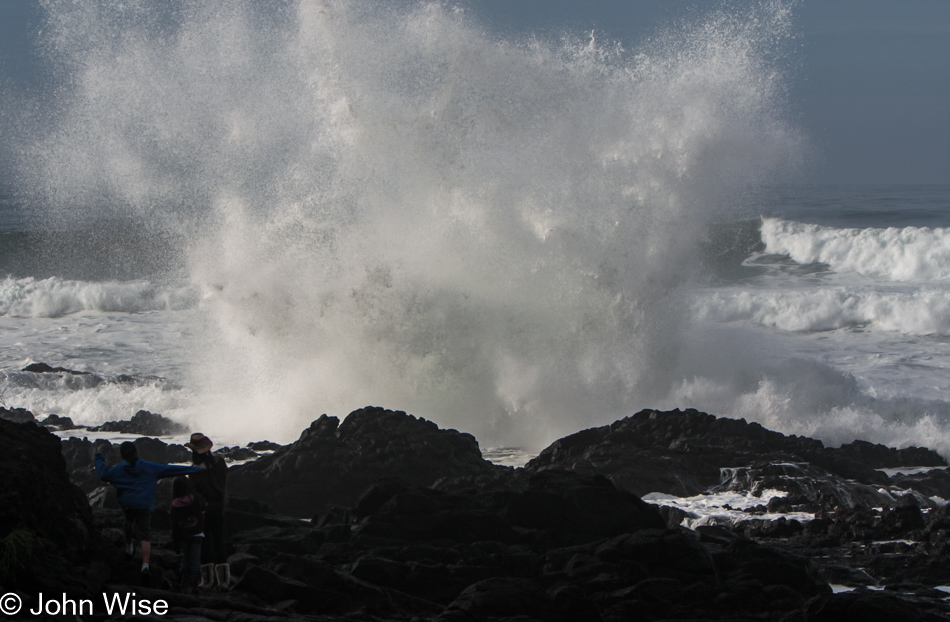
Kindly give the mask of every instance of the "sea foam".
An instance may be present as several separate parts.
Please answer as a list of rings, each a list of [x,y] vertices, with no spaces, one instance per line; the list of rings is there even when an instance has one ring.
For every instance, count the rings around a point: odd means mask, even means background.
[[[760,288],[707,290],[696,295],[691,305],[695,318],[707,322],[749,322],[786,331],[827,331],[841,329],[859,329],[891,331],[911,335],[950,335],[950,289],[933,286],[920,288],[902,289],[861,286],[848,287],[831,285],[826,287],[787,287],[779,289]]]
[[[800,264],[821,263],[829,265],[832,270],[897,281],[944,281],[950,279],[950,229],[921,227],[889,228],[841,229],[774,218],[763,218],[761,232],[768,253],[787,255]]]
[[[44,279],[8,277],[0,280],[0,316],[44,318],[54,318],[83,311],[134,313],[157,310],[180,310],[194,307],[198,300],[198,290],[188,285],[176,286],[157,286],[147,281],[134,281],[90,282],[67,280],[54,277]]]

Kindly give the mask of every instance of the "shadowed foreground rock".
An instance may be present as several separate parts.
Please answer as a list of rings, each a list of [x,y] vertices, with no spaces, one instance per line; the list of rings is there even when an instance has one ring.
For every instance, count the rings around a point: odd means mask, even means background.
[[[439,429],[435,423],[403,413],[373,407],[353,411],[341,424],[338,418],[323,415],[304,431],[298,441],[252,463],[232,469],[229,484],[233,495],[258,499],[281,513],[306,518],[330,505],[353,505],[364,488],[381,478],[396,477],[416,486],[427,486],[442,477],[484,474],[500,468],[483,459],[474,436],[451,430]]]
[[[68,448],[77,464],[92,444],[74,440],[61,443],[36,423],[0,423],[0,475],[28,482],[0,493],[4,547],[18,530],[32,530],[47,548],[31,550],[13,586],[30,605],[39,591],[87,598],[102,592],[165,600],[171,608],[164,621],[228,620],[246,622],[300,621],[581,622],[691,620],[811,622],[815,620],[950,620],[950,607],[936,586],[949,584],[950,512],[946,507],[923,513],[912,495],[886,508],[842,507],[806,523],[757,520],[755,508],[737,525],[704,525],[692,530],[680,526],[676,513],[647,503],[601,474],[565,470],[552,464],[533,470],[494,467],[481,461],[474,439],[402,413],[364,408],[341,425],[327,416],[315,421],[296,444],[258,461],[264,468],[233,467],[234,475],[247,470],[260,480],[253,499],[235,494],[225,516],[234,581],[228,590],[187,595],[176,590],[178,558],[170,548],[169,509],[159,504],[153,516],[153,587],[136,586],[137,562],[123,560],[122,511],[105,507],[88,508],[80,491],[66,482],[66,463],[56,448]],[[761,465],[733,469],[719,484],[751,495],[760,482],[825,477],[826,470],[806,462],[787,463],[788,472],[774,471],[785,451],[759,456]],[[275,513],[264,502],[289,505],[299,515],[307,506],[288,496],[322,494],[310,521]],[[77,537],[68,525],[86,525],[89,545],[63,553]],[[828,581],[886,589],[833,594]],[[666,430],[678,429],[676,414],[662,413]],[[335,478],[355,488],[344,490],[325,486]],[[731,431],[748,424],[733,421],[722,426]],[[790,441],[814,448],[809,438]],[[713,447],[733,441],[710,438]],[[100,609],[91,619],[107,619]],[[843,487],[852,481],[835,475]],[[621,451],[618,465],[629,465]]]
[[[94,559],[96,538],[94,533],[92,513],[83,493],[69,481],[58,437],[32,423],[14,423],[0,418],[0,546],[0,584],[7,590],[17,589],[36,593],[40,591],[67,593],[79,596],[88,595],[93,588],[75,575],[74,568],[81,563],[88,563]]]

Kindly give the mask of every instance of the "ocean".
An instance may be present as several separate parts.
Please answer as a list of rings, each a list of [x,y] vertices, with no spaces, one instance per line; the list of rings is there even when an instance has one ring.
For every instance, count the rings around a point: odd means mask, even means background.
[[[755,217],[710,225],[700,240],[706,269],[683,289],[689,339],[679,341],[679,377],[670,384],[666,399],[631,406],[627,414],[640,407],[697,408],[726,417],[744,417],[780,431],[817,437],[832,446],[859,438],[894,446],[923,445],[950,454],[946,435],[950,421],[950,186],[799,186],[773,189]],[[105,246],[82,265],[72,254],[88,252],[86,238],[69,240],[62,232],[32,230],[18,213],[31,208],[3,199],[0,268],[0,345],[4,403],[33,410],[37,415],[60,414],[87,425],[125,418],[142,408],[201,426],[201,415],[192,409],[196,391],[189,384],[189,360],[207,311],[199,287],[184,276],[128,274],[116,279],[111,254],[129,251],[127,237]],[[37,375],[18,371],[34,361],[97,374],[103,382],[60,374]],[[517,463],[532,452],[526,448],[487,448],[499,461]],[[240,444],[256,439],[222,428],[213,431]],[[286,442],[295,435],[275,424],[272,436]],[[41,241],[53,238],[61,245],[44,249]],[[441,412],[416,413],[439,422]],[[134,376],[134,383],[115,380],[119,375]],[[360,406],[360,396],[354,394],[352,408]]]
[[[501,461],[518,462],[559,437],[649,408],[692,408],[838,444],[859,438],[894,446],[927,445],[950,456],[947,341],[950,336],[950,186],[812,186],[802,183],[815,149],[797,119],[787,86],[796,61],[794,3],[769,2],[709,11],[627,47],[589,35],[501,37],[445,3],[279,2],[280,11],[262,11],[252,1],[175,5],[47,2],[42,33],[44,60],[57,71],[57,97],[23,110],[7,132],[17,144],[15,172],[0,201],[0,394],[3,403],[88,424],[128,418],[139,409],[162,413],[231,445],[266,439],[286,443],[323,413],[340,417],[367,404],[402,410],[472,434]],[[95,375],[31,374],[19,370],[38,361]]]

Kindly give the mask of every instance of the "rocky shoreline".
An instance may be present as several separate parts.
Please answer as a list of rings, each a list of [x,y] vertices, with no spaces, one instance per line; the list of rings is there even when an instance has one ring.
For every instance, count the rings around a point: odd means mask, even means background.
[[[39,594],[101,600],[100,594],[134,594],[169,604],[164,614],[117,616],[98,611],[81,619],[447,621],[785,620],[789,621],[950,620],[950,547],[950,478],[944,458],[925,448],[896,449],[860,442],[828,449],[818,440],[784,435],[743,420],[724,419],[696,411],[646,411],[560,439],[520,469],[484,461],[475,438],[407,414],[368,406],[343,419],[320,416],[290,445],[263,444],[218,450],[232,463],[228,485],[233,501],[226,514],[233,579],[231,589],[190,595],[175,591],[177,563],[170,544],[167,485],[159,488],[153,520],[154,588],[136,586],[137,567],[121,554],[123,516],[110,489],[91,472],[92,442],[74,437],[62,440],[52,432],[80,427],[59,416],[37,421],[29,411],[0,409],[0,471],[6,484],[0,493],[0,578],[5,592],[21,596],[25,611],[37,606]],[[182,432],[173,421],[141,410],[130,421],[105,424],[124,433],[141,435],[135,442],[143,459],[160,462],[186,462],[188,450],[153,437]],[[676,499],[730,491],[751,501],[728,520],[698,516]]]

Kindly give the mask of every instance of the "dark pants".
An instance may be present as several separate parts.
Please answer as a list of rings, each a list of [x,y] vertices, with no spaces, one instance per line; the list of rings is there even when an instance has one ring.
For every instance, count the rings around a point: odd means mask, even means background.
[[[196,578],[200,577],[200,567],[201,551],[204,538],[199,536],[185,537],[182,543],[182,556],[180,564],[180,571],[184,577],[186,574]]]
[[[224,528],[224,510],[222,506],[210,506],[206,508],[204,528],[205,540],[201,550],[202,563],[222,564],[227,562],[227,555]]]
[[[125,515],[125,529],[127,540],[150,541],[150,527],[151,511],[143,509],[128,509],[124,511]]]

